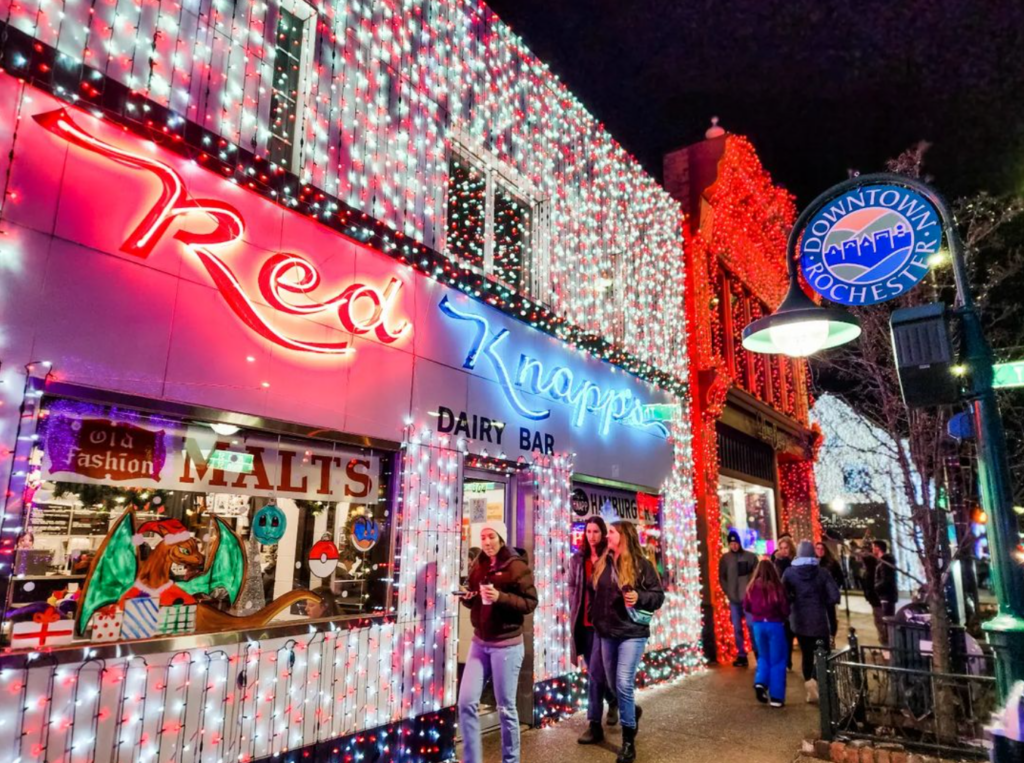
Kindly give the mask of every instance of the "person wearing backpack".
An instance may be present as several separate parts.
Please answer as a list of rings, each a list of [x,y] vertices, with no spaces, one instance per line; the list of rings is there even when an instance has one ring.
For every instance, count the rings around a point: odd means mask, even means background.
[[[606,551],[597,562],[592,579],[594,590],[591,618],[599,639],[606,680],[614,685],[618,700],[623,742],[615,763],[632,763],[636,758],[636,737],[642,710],[635,703],[636,672],[650,634],[650,623],[654,612],[662,606],[665,597],[657,571],[644,555],[635,525],[624,521],[616,521],[609,526]]]
[[[827,644],[830,638],[829,609],[840,601],[840,592],[831,574],[820,566],[812,541],[804,540],[798,546],[797,557],[782,578],[790,605],[790,623],[802,653],[802,668],[808,703],[818,701],[818,689],[815,673],[814,655],[818,641],[822,640]]]
[[[753,632],[753,636],[758,652],[754,681],[755,695],[758,701],[780,709],[785,703],[787,665],[789,657],[787,638],[789,609],[789,601],[775,564],[768,558],[760,560],[745,594],[743,607]]]

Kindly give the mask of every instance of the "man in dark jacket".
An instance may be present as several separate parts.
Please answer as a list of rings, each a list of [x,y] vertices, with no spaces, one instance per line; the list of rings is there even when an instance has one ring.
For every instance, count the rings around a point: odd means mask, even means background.
[[[730,611],[737,654],[733,667],[747,667],[748,663],[744,633],[745,614],[743,608],[743,601],[750,578],[757,565],[757,555],[743,549],[739,533],[735,530],[730,530],[727,536],[729,551],[720,557],[719,568],[719,582],[730,603]]]
[[[896,565],[896,561],[893,555],[889,553],[887,543],[882,540],[875,540],[872,547],[873,555],[877,561],[874,572],[873,589],[877,603],[873,608],[874,618],[880,641],[883,646],[889,646],[889,638],[888,625],[883,618],[894,616],[899,594]]]

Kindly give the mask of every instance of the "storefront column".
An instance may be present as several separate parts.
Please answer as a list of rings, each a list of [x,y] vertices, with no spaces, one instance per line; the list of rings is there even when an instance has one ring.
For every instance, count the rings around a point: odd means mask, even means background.
[[[803,539],[819,540],[821,532],[818,501],[814,478],[814,462],[810,460],[795,460],[797,461],[780,462],[778,466],[782,499],[782,504],[779,514],[780,528],[787,528],[797,542]]]

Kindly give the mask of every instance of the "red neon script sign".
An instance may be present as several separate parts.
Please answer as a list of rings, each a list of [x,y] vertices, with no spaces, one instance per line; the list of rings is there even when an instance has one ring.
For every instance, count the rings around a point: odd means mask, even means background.
[[[145,259],[176,218],[201,215],[208,223],[211,219],[217,224],[212,231],[198,233],[182,227],[173,234],[203,265],[220,292],[237,316],[261,336],[287,349],[320,354],[341,355],[352,351],[349,341],[322,343],[307,341],[284,334],[260,313],[229,266],[212,249],[235,243],[241,238],[245,225],[242,215],[232,205],[216,200],[187,198],[184,182],[172,168],[154,159],[126,151],[95,138],[74,122],[65,108],[33,116],[40,125],[74,145],[133,169],[148,171],[157,176],[162,185],[161,196],[121,246],[122,251]],[[364,283],[352,283],[334,297],[321,300],[311,294],[321,285],[321,275],[315,266],[297,254],[281,252],[272,255],[261,265],[258,276],[259,293],[273,309],[283,314],[307,316],[336,311],[341,325],[353,337],[372,333],[383,343],[392,344],[408,332],[409,324],[403,321],[396,327],[389,326],[389,316],[403,283],[393,276],[382,290]]]

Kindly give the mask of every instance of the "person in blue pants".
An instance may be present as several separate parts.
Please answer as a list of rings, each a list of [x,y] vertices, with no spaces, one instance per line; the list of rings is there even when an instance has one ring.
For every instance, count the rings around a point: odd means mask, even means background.
[[[770,559],[761,559],[758,564],[744,596],[743,609],[752,628],[757,651],[757,662],[754,680],[755,695],[760,702],[779,708],[785,705],[788,651],[785,625],[789,615],[789,601],[784,587],[775,566]]]

